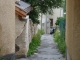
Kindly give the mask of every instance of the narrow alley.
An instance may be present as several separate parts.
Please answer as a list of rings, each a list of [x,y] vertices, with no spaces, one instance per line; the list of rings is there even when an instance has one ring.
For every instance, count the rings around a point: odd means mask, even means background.
[[[31,56],[26,58],[16,59],[19,60],[65,60],[65,57],[64,59],[61,53],[60,53],[56,43],[55,43],[52,35],[42,35],[41,40],[41,44],[38,48],[38,52]]]

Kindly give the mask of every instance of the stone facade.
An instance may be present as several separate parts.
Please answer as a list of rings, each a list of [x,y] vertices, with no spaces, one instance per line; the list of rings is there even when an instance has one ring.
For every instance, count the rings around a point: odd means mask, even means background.
[[[29,50],[29,45],[31,41],[34,34],[36,34],[37,28],[36,30],[37,26],[37,25],[32,23],[31,19],[30,21],[29,19],[29,23],[25,22],[28,20],[24,21],[25,20],[19,20],[18,16],[16,14],[15,18],[16,17],[15,21],[16,20],[15,24],[16,22],[16,29],[15,27],[16,31],[16,37],[14,38],[16,38],[15,42],[16,46],[16,58],[26,57],[27,56],[28,48]],[[26,25],[28,24],[28,26]],[[28,27],[28,29],[26,28]],[[26,31],[28,30],[28,32]],[[35,29],[35,30],[34,31],[34,29]],[[27,35],[28,34],[28,37]]]

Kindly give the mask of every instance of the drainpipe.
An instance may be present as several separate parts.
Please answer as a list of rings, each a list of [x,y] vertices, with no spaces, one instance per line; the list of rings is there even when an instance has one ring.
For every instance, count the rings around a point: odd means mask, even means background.
[[[27,22],[27,40],[29,40],[28,34],[29,24],[29,16],[30,15],[26,16]]]

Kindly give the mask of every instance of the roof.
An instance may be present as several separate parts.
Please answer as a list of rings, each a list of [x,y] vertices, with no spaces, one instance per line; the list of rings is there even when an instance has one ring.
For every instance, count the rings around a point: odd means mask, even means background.
[[[23,1],[20,1],[18,4],[16,1],[15,5],[15,9],[17,14],[19,15],[23,14],[21,15],[24,16],[28,14],[32,9],[31,4],[27,3]]]
[[[16,6],[23,10],[31,6],[31,4],[21,1],[18,3],[21,5],[15,4],[15,6]]]

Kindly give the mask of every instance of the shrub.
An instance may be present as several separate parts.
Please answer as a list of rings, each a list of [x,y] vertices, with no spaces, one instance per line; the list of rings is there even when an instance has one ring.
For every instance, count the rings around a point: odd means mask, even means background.
[[[43,35],[44,33],[44,31],[40,29],[38,31],[39,34]]]
[[[61,19],[62,20],[66,20],[66,18],[64,17],[58,17],[55,24],[58,25],[59,25]]]
[[[37,53],[37,47],[40,46],[40,41],[41,43],[40,39],[42,34],[44,34],[44,32],[43,31],[39,29],[37,34],[33,36],[32,41],[29,46],[29,48],[27,56],[29,56],[35,53],[36,51]]]
[[[56,30],[55,34],[54,32],[54,38],[56,39],[54,39],[57,44],[58,44],[58,47],[61,53],[65,55],[66,50],[65,52],[66,46],[65,41],[61,34],[60,34],[59,30]]]

